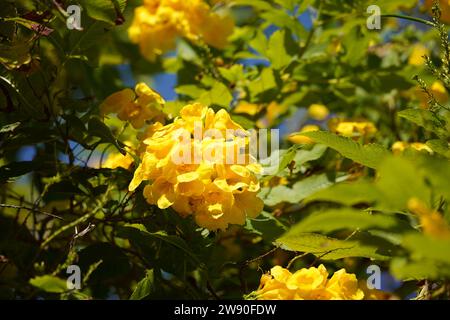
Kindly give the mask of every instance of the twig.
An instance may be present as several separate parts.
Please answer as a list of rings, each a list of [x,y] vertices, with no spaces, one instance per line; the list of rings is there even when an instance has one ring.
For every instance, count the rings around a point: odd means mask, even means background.
[[[0,204],[0,207],[16,209],[19,209],[28,210],[32,212],[36,212],[55,218],[63,221],[65,220],[61,217],[54,214],[37,209],[23,206],[14,205],[4,204]]]

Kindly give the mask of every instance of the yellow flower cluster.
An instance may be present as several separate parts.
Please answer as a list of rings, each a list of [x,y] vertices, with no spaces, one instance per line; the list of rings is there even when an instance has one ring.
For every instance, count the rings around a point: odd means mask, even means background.
[[[164,99],[157,93],[150,88],[144,83],[138,83],[136,86],[134,91],[128,88],[115,93],[106,98],[104,102],[100,106],[100,110],[103,115],[112,113],[116,113],[119,119],[123,121],[129,121],[134,128],[138,129],[143,127],[148,120],[160,121],[164,121],[165,115],[160,109],[165,103]]]
[[[197,103],[183,107],[180,112],[180,117],[176,118],[173,123],[164,126],[158,122],[147,129],[148,137],[144,140],[145,150],[141,155],[141,163],[134,173],[134,177],[129,186],[129,190],[133,192],[144,180],[149,182],[144,189],[144,196],[150,204],[155,204],[162,209],[171,207],[183,217],[192,215],[199,226],[212,230],[226,229],[229,224],[244,224],[246,217],[254,218],[262,211],[263,201],[257,197],[260,187],[256,174],[261,172],[261,166],[255,162],[248,153],[249,133],[231,119],[229,114],[223,109],[217,112]]]
[[[203,42],[218,49],[222,49],[226,46],[228,37],[231,35],[235,24],[230,16],[212,12],[210,6],[202,0],[144,0],[143,5],[136,8],[133,21],[128,31],[130,39],[133,43],[139,44],[142,55],[151,61],[155,61],[156,57],[167,51],[174,49],[177,37],[183,37],[194,42]]]
[[[423,143],[415,142],[410,143],[402,141],[396,141],[392,146],[392,150],[394,154],[402,154],[405,149],[410,148],[414,149],[418,151],[426,151],[430,153],[434,153],[433,152],[427,145]]]
[[[359,287],[357,277],[353,274],[348,274],[344,268],[334,273],[332,277],[328,280],[328,273],[324,265],[318,267],[304,268],[292,273],[287,269],[277,266],[273,267],[269,274],[262,275],[259,289],[253,293],[260,300],[362,300],[364,297],[364,292]]]

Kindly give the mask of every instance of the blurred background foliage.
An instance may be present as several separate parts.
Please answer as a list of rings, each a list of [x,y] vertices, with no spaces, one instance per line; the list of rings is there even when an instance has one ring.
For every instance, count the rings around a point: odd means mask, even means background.
[[[343,267],[364,280],[367,266],[375,263],[383,268],[383,289],[396,298],[441,298],[449,296],[450,258],[450,232],[449,99],[450,78],[447,28],[449,7],[443,2],[441,19],[433,21],[430,1],[402,0],[376,1],[383,14],[408,17],[382,17],[380,30],[369,30],[366,25],[371,0],[345,1],[319,0],[261,0],[209,1],[213,10],[229,12],[236,24],[226,49],[220,50],[178,38],[176,50],[165,53],[152,62],[144,58],[126,33],[140,0],[45,1],[5,0],[0,7],[0,200],[0,299],[84,299],[239,298],[257,288],[261,273],[274,265],[288,265],[294,269],[324,262],[331,271]],[[212,233],[197,227],[191,219],[182,219],[170,209],[161,210],[146,203],[141,192],[126,192],[133,172],[121,167],[111,169],[102,165],[109,154],[123,153],[126,140],[136,142],[136,130],[116,119],[99,117],[99,105],[108,95],[142,81],[158,91],[168,102],[164,111],[174,118],[181,107],[192,100],[228,110],[244,128],[279,128],[282,134],[281,149],[274,155],[283,158],[277,175],[261,178],[265,211],[257,218],[223,232]],[[83,290],[68,291],[65,285],[67,265],[78,264],[83,272]],[[82,30],[68,30],[66,9],[71,3],[82,6]],[[312,125],[311,133],[290,135]],[[430,21],[433,26],[408,16]]]

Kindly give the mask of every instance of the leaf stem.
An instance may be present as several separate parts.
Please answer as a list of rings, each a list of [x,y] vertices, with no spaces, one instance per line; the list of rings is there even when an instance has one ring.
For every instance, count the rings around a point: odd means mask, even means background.
[[[392,14],[384,14],[386,15],[381,15],[381,18],[397,18],[407,20],[424,24],[429,26],[433,27],[437,26],[432,22],[427,20],[415,17],[407,16],[408,15]]]

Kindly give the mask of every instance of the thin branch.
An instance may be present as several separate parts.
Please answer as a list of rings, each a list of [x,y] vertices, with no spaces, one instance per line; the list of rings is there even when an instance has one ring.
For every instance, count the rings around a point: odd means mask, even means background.
[[[396,14],[385,14],[380,16],[382,17],[380,18],[397,18],[407,20],[424,24],[429,26],[433,27],[437,26],[432,22],[427,20],[415,17],[408,16],[404,15]]]
[[[36,212],[55,218],[63,221],[65,220],[61,217],[51,213],[37,209],[29,207],[23,206],[14,205],[4,204],[0,204],[0,207],[16,209],[19,209],[28,210],[32,212]]]

